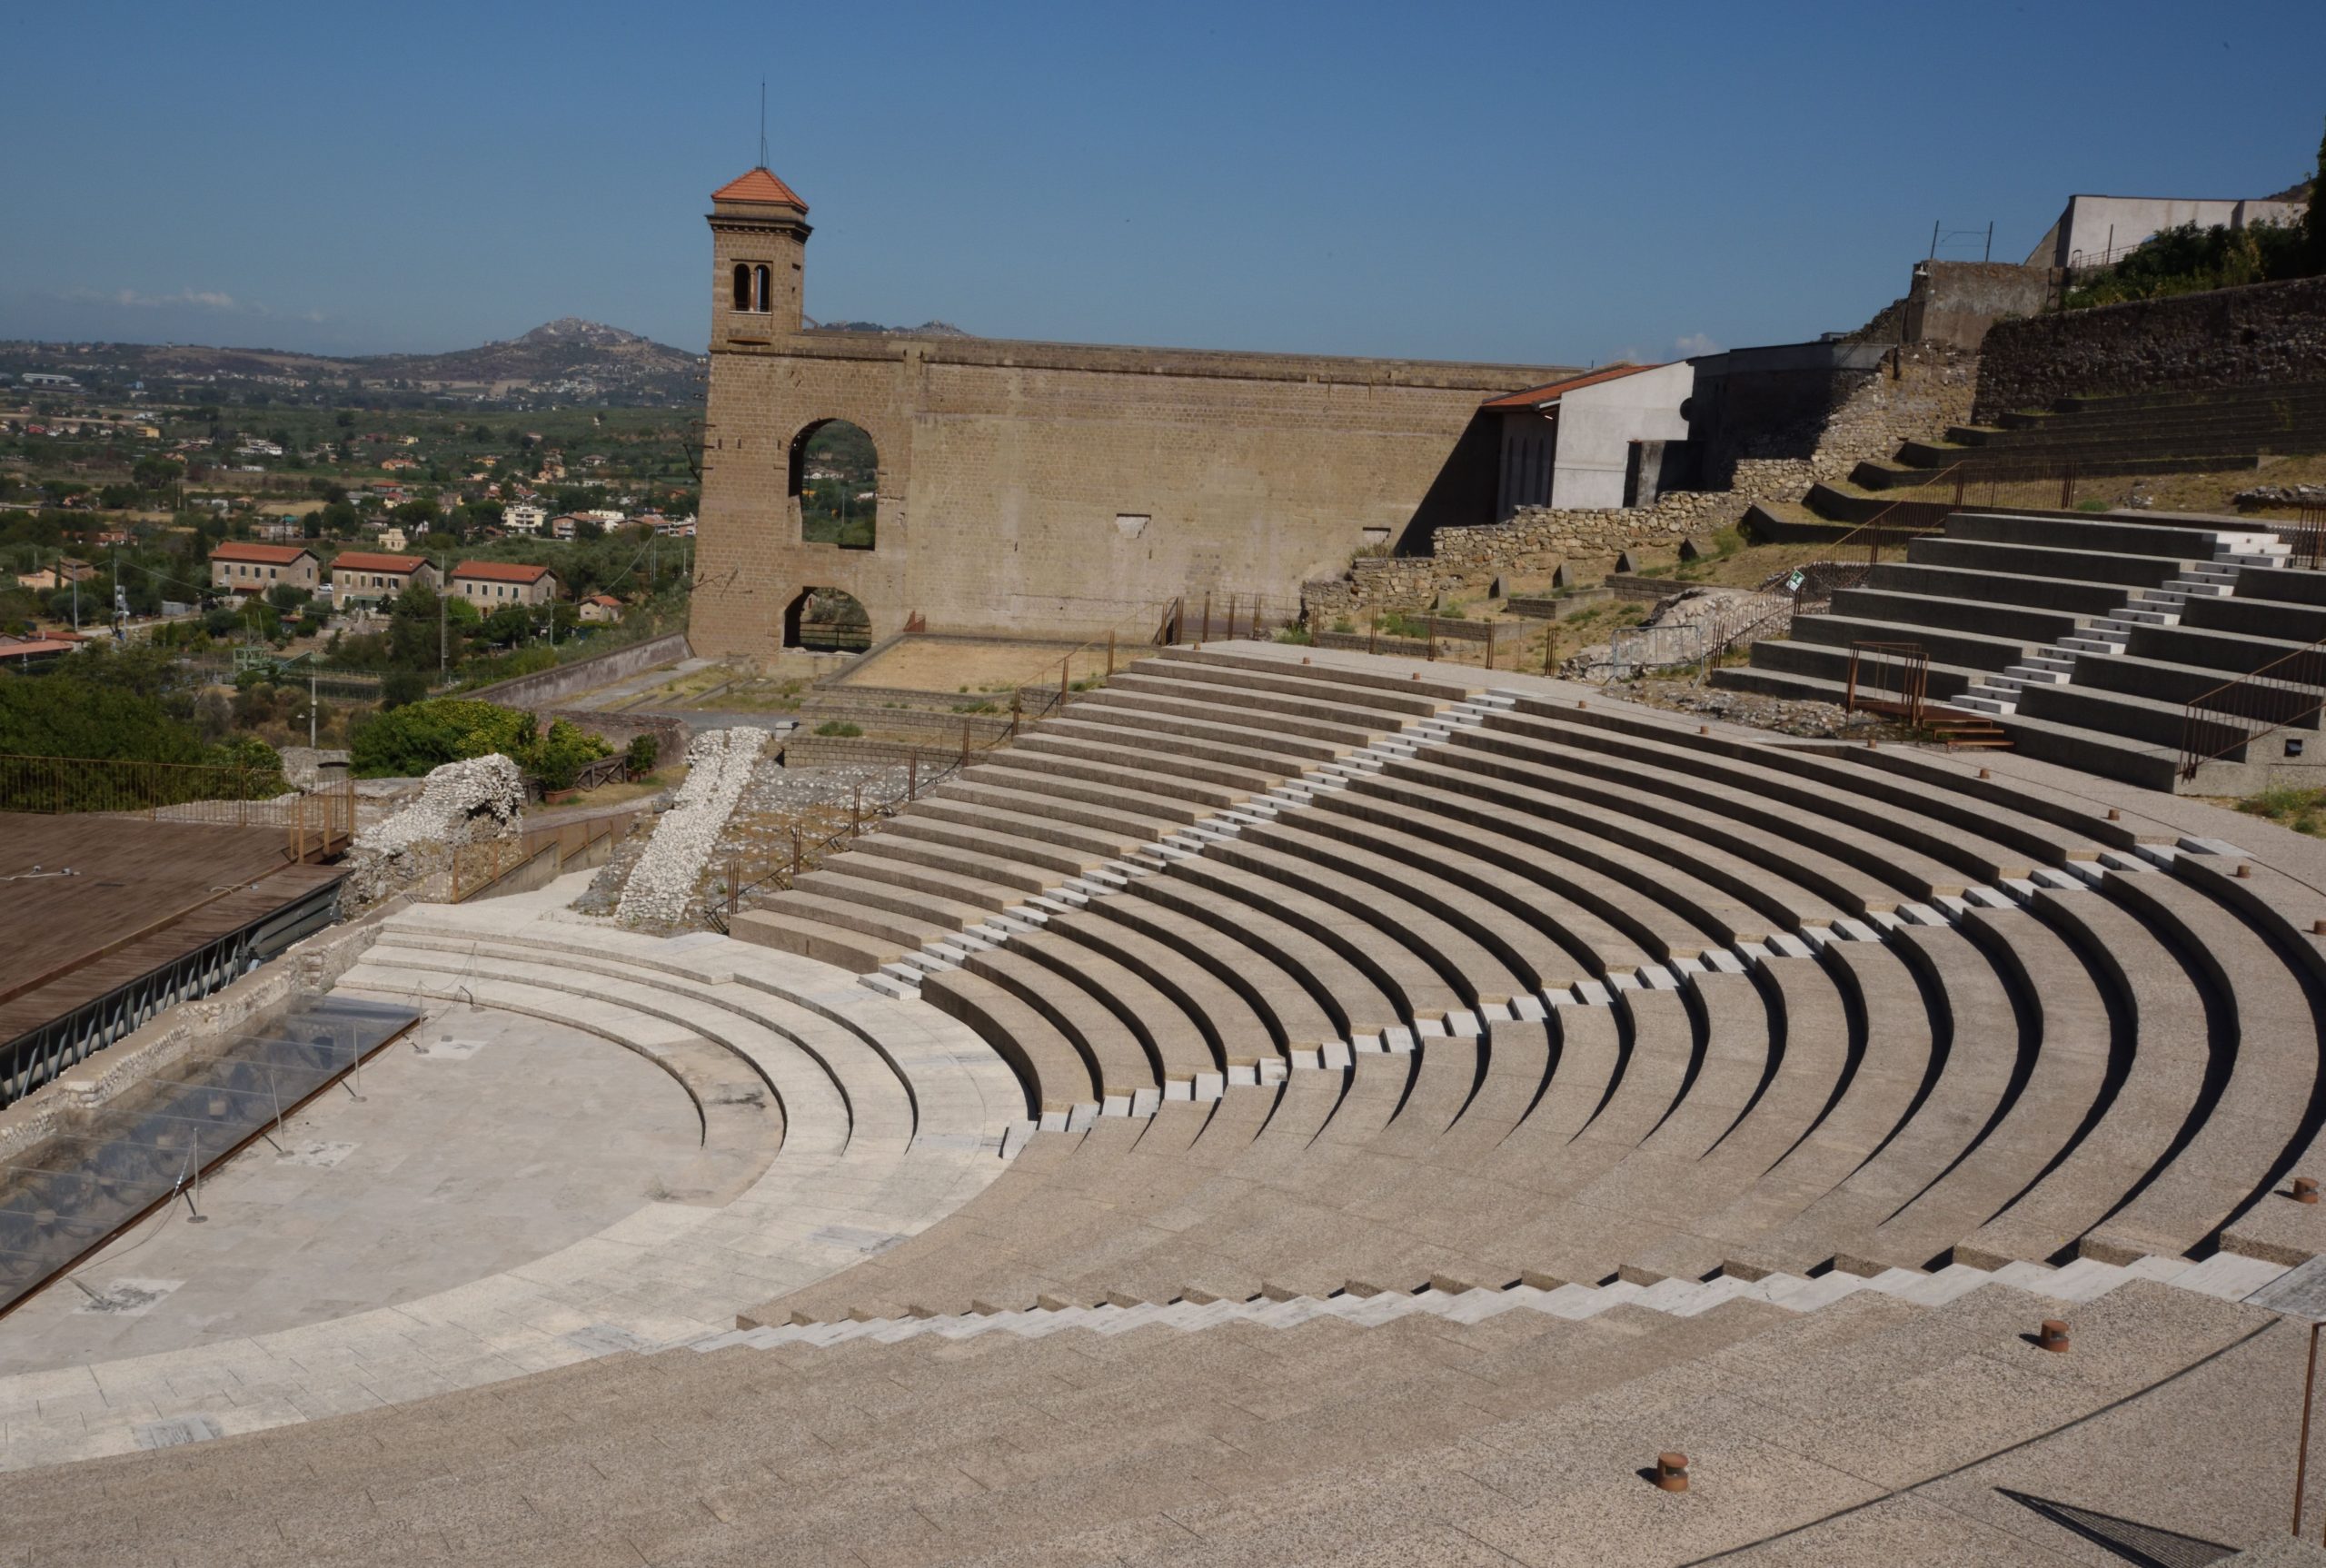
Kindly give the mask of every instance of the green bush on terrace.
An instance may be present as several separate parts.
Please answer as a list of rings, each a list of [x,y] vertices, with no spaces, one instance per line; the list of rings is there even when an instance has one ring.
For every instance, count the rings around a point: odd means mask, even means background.
[[[445,763],[497,753],[505,755],[552,789],[568,788],[582,764],[611,753],[603,740],[562,719],[542,733],[532,714],[472,699],[440,698],[413,702],[380,713],[359,727],[352,739],[351,766],[357,778],[420,776]]]

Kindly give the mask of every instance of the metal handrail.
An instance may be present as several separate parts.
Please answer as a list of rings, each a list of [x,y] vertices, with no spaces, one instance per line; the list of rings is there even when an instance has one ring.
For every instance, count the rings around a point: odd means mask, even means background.
[[[2281,729],[2313,719],[2326,709],[2326,640],[2320,640],[2188,700],[2184,709],[2178,775],[2185,781],[2194,778],[2201,766]]]

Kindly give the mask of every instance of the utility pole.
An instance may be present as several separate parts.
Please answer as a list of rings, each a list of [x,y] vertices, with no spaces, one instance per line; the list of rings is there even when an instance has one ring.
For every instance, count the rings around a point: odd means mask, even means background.
[[[310,749],[316,747],[317,727],[318,680],[315,673],[311,669],[310,726]]]
[[[80,630],[77,590],[78,578],[77,573],[71,575],[72,590],[72,609],[73,629],[77,636]],[[59,571],[64,573],[65,558],[60,550],[59,559]]]
[[[448,597],[451,586],[451,571],[448,555],[444,576],[440,581],[439,597],[440,610],[440,683],[445,679],[448,667]]]

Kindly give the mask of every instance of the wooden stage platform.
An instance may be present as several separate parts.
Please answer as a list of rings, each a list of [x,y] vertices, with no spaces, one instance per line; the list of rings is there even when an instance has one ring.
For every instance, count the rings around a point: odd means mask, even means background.
[[[311,900],[343,875],[336,867],[291,862],[282,829],[156,821],[127,816],[0,813],[0,888],[6,923],[0,930],[0,1048],[257,924]]]

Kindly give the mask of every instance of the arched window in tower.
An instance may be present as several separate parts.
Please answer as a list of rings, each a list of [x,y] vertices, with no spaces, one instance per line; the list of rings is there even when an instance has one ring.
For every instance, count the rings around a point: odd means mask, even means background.
[[[764,263],[755,266],[753,273],[753,311],[764,313],[771,311],[771,275],[770,267]]]
[[[732,309],[741,312],[751,310],[751,285],[750,270],[747,264],[739,263],[734,267],[732,276]]]
[[[802,542],[863,550],[876,547],[879,457],[870,433],[848,421],[833,419],[812,422],[795,438],[790,450],[790,491],[798,502]]]

